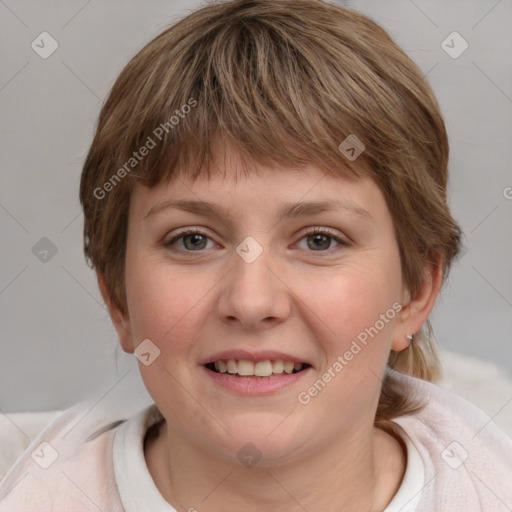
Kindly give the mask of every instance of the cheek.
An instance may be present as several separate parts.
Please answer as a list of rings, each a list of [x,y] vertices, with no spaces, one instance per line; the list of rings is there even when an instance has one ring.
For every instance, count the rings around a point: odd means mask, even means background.
[[[325,358],[323,365],[310,381],[305,384],[298,398],[300,404],[306,404],[313,417],[317,414],[323,416],[326,424],[339,426],[339,421],[346,422],[347,429],[358,418],[364,418],[376,405],[380,390],[380,377],[387,363],[395,319],[400,306],[397,302],[399,287],[392,278],[392,274],[374,265],[366,267],[359,265],[324,279],[316,279],[316,287],[304,284],[300,296],[306,297],[304,311],[309,311],[309,326],[316,326],[313,335],[321,345]],[[340,420],[340,410],[345,418]]]
[[[391,279],[393,272],[369,266],[368,267],[358,266],[335,273],[331,272],[323,277],[318,277],[313,281],[302,281],[301,289],[298,293],[307,307],[317,315],[318,320],[331,335],[336,337],[345,333],[354,334],[354,329],[359,330],[374,324],[381,314],[385,313],[399,297],[400,286]]]
[[[194,332],[198,330],[200,316],[205,314],[204,309],[207,305],[207,299],[205,295],[212,286],[205,281],[206,277],[196,271],[187,271],[146,258],[144,263],[127,267],[127,276],[126,283],[132,333],[136,344],[144,339],[149,338],[163,350],[172,343],[173,354],[178,354],[181,348],[193,346]]]
[[[385,258],[378,261],[370,259],[363,263],[362,258],[359,262],[348,265],[335,272],[331,270],[323,275],[316,274],[314,278],[296,280],[296,293],[301,299],[302,315],[309,318],[309,326],[314,329],[313,336],[321,342],[325,358],[324,364],[329,368],[340,355],[348,362],[343,371],[356,377],[364,369],[371,369],[376,372],[380,372],[388,357],[395,319],[400,308],[399,301],[401,284],[399,260],[393,258]]]
[[[204,295],[211,286],[202,288],[198,285],[201,280],[199,275],[189,276],[177,269],[165,264],[150,262],[150,258],[146,258],[146,264],[140,264],[127,269],[127,278],[126,283],[129,300],[130,325],[135,347],[147,338],[158,347],[159,355],[150,365],[139,364],[140,373],[146,388],[155,401],[160,403],[169,402],[175,407],[183,411],[186,405],[182,400],[187,399],[188,395],[184,395],[181,383],[185,383],[190,373],[196,367],[195,340],[200,338],[201,316],[207,314],[204,310],[206,304]]]

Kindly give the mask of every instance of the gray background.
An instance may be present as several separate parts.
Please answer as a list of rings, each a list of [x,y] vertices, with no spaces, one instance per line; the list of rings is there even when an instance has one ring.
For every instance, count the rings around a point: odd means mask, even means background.
[[[83,221],[78,200],[79,176],[101,104],[114,80],[132,55],[174,20],[203,3],[194,1],[22,1],[0,0],[0,55],[1,177],[0,200],[1,245],[0,286],[0,409],[5,412],[61,408],[95,392],[100,399],[115,390],[130,388],[129,392],[147,399],[134,358],[121,351],[91,271],[84,262],[81,240]],[[512,207],[512,131],[511,0],[387,0],[360,0],[346,3],[383,25],[430,79],[444,113],[451,142],[450,204],[465,233],[465,253],[455,266],[431,318],[440,347],[493,362],[510,372],[512,365],[512,240],[510,226]],[[447,55],[440,43],[455,30],[469,43],[469,47],[457,60]],[[40,57],[30,45],[45,30],[58,42],[58,48],[47,60]],[[32,251],[43,236],[51,240],[58,252],[43,263]]]

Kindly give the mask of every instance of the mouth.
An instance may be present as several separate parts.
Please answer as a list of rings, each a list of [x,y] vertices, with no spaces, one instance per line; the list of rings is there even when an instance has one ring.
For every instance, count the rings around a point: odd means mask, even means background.
[[[307,363],[288,361],[282,359],[253,361],[245,359],[221,359],[204,364],[205,368],[214,373],[219,374],[225,374],[242,378],[265,378],[280,377],[286,375],[296,374],[304,371],[311,366]]]

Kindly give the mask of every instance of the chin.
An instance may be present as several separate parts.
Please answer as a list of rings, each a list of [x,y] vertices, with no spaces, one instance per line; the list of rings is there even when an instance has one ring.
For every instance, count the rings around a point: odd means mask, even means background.
[[[224,459],[250,467],[278,466],[291,462],[301,446],[308,441],[305,437],[302,441],[298,436],[298,432],[305,432],[294,424],[292,419],[282,414],[269,414],[264,417],[260,414],[248,414],[243,417],[238,416],[229,422],[224,421],[223,425],[226,430],[215,429],[217,435],[213,438],[211,429],[204,433],[202,443],[210,452],[214,447],[215,455]]]

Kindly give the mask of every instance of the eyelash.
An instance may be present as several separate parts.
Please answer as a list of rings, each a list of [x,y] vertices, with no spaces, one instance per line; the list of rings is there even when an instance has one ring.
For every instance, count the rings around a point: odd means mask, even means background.
[[[334,240],[342,247],[348,247],[350,244],[346,241],[338,237],[336,233],[327,228],[320,228],[316,227],[303,234],[299,241],[309,236],[313,236],[319,234],[326,235]],[[182,232],[178,234],[169,241],[165,243],[165,247],[170,247],[178,251],[191,253],[204,251],[205,250],[192,251],[184,249],[176,249],[172,247],[175,242],[188,235],[196,234],[201,235],[209,239],[212,239],[207,233],[198,228],[194,228]],[[324,251],[310,251],[308,252],[329,253],[337,248],[333,249],[328,249]]]

